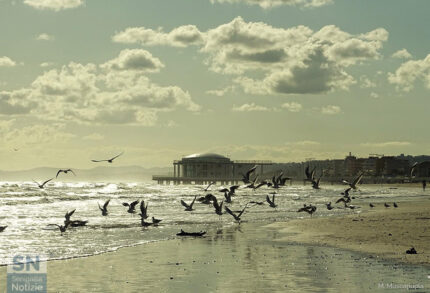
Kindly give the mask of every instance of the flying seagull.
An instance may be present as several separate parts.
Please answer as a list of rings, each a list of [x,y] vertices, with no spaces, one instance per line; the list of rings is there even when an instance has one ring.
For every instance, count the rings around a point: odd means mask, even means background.
[[[66,212],[65,217],[65,221],[64,221],[66,228],[70,223],[71,222],[70,219],[72,215],[73,215],[76,210],[76,209],[73,210],[69,212]]]
[[[308,165],[305,170],[306,180],[309,181],[313,181],[314,179],[315,171],[315,167],[310,173],[309,165]]]
[[[211,185],[215,184],[217,182],[210,182],[208,186],[205,188],[204,187],[204,191],[208,191],[208,189],[209,189]]]
[[[139,202],[139,200],[135,200],[137,201],[134,201],[131,203],[130,204],[125,202],[124,201],[123,206],[127,206],[128,208],[127,212],[130,213],[135,213],[135,207]]]
[[[251,183],[250,178],[251,174],[256,171],[257,165],[256,165],[250,169],[245,173],[247,174],[242,174],[242,181],[246,184]]]
[[[193,210],[193,206],[195,201],[197,197],[196,195],[193,200],[190,204],[188,204],[184,201],[182,200],[180,201],[183,206],[185,207],[185,211],[191,211]]]
[[[140,204],[140,208],[141,212],[139,215],[140,215],[142,219],[147,219],[148,217],[147,211],[148,205],[147,203],[146,206],[144,200],[142,200]]]
[[[109,163],[113,163],[113,160],[122,155],[124,152],[121,152],[121,153],[109,159],[97,160],[90,160],[93,162],[101,162],[105,161]]]
[[[218,202],[215,196],[213,199],[213,205],[215,209],[215,213],[219,215],[220,216],[222,215],[222,211],[223,201],[221,201],[221,204],[218,204]]]
[[[72,169],[61,169],[59,170],[58,171],[56,175],[56,178],[58,178],[58,176],[60,173],[64,173],[67,174],[69,172],[74,173],[72,174],[76,176],[76,175]]]
[[[353,189],[357,189],[357,185],[360,181],[362,178],[364,174],[362,171],[352,182],[350,182],[346,180],[342,180],[342,182],[348,185]]]
[[[9,226],[0,226],[0,232],[2,232]]]
[[[245,211],[245,210],[247,207],[247,205],[245,205],[245,207],[237,214],[232,211],[226,206],[224,207],[227,213],[231,215],[234,219],[240,223],[240,218]]]
[[[266,196],[266,200],[269,204],[270,207],[275,208],[278,206],[275,203],[275,193],[273,193],[272,198],[271,200],[267,194]]]
[[[311,215],[312,218],[312,214],[316,211],[317,207],[312,205],[311,203],[308,207],[305,203],[302,209],[301,207],[300,209],[296,211],[299,212],[306,212]]]
[[[46,184],[55,178],[50,178],[52,179],[49,179],[45,181],[41,184],[40,184],[34,180],[32,181],[35,182],[41,190],[42,189],[43,189],[45,185]]]
[[[61,234],[66,231],[67,227],[68,227],[69,223],[67,223],[63,226],[64,225],[52,224],[48,224],[51,226],[57,226],[59,229],[61,233]]]
[[[110,199],[108,200],[104,203],[103,207],[100,206],[100,204],[98,204],[99,209],[102,211],[102,215],[105,216],[109,215],[108,214],[107,207],[110,201]]]

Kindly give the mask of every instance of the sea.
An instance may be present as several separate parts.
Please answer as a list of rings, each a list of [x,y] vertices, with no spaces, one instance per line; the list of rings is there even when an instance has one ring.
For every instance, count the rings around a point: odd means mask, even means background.
[[[50,182],[42,190],[33,182],[27,182],[0,182],[0,226],[8,226],[0,235],[0,265],[5,265],[11,262],[11,256],[18,254],[44,255],[49,259],[62,259],[88,256],[116,250],[122,247],[132,246],[175,238],[180,229],[189,232],[210,231],[239,224],[228,214],[216,215],[213,206],[195,202],[193,211],[185,211],[180,201],[191,202],[195,196],[200,197],[210,193],[216,196],[219,202],[225,198],[219,190],[227,186],[213,185],[205,192],[206,185],[160,185],[150,182],[139,183],[81,182]],[[334,204],[341,194],[346,189],[346,185],[327,185],[317,190],[308,185],[287,185],[276,190],[275,201],[277,208],[270,208],[266,201],[266,196],[272,197],[273,188],[264,187],[254,190],[242,186],[237,191],[230,204],[226,204],[232,211],[238,211],[249,205],[242,217],[242,222],[267,222],[282,221],[294,218],[308,218],[310,215],[296,211],[305,204],[317,205],[317,210],[312,217],[330,216],[363,212],[369,209],[369,202],[381,207],[385,202],[391,204],[396,201],[407,201],[423,195],[423,189],[395,187],[388,185],[360,185],[359,190],[349,193],[356,198],[351,201],[357,208],[353,210],[343,208],[343,204]],[[136,200],[144,200],[148,206],[149,222],[152,216],[163,221],[157,226],[141,227],[138,205],[134,214],[129,213],[123,203],[129,203]],[[65,213],[75,210],[71,219],[88,221],[87,225],[83,227],[68,228],[63,234],[54,224],[64,225]],[[103,204],[109,199],[108,216],[102,216],[98,206]],[[332,202],[334,209],[329,211],[326,207],[327,202]],[[250,201],[263,202],[263,205],[249,204]]]

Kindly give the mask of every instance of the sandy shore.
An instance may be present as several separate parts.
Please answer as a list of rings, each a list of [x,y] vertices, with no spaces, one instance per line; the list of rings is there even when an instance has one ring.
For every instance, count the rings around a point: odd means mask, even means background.
[[[399,203],[399,208],[386,209],[381,207],[366,213],[330,218],[301,219],[269,224],[261,223],[251,223],[233,224],[228,228],[214,227],[205,238],[181,238],[120,249],[114,252],[83,258],[48,262],[48,292],[267,292],[383,292],[393,292],[390,288],[382,288],[380,284],[417,285],[429,289],[428,267],[415,264],[429,264],[429,201],[415,203]],[[6,267],[0,267],[0,292],[5,292],[6,282]],[[404,251],[412,246],[418,250],[418,255],[406,255]]]
[[[274,223],[267,226],[285,233],[278,241],[296,242],[317,245],[327,245],[367,253],[408,263],[430,265],[430,199],[417,202],[400,202],[398,208],[386,208],[381,204],[367,212],[339,217],[304,219],[291,220],[285,223]],[[404,252],[412,247],[416,248],[418,255],[409,255]]]

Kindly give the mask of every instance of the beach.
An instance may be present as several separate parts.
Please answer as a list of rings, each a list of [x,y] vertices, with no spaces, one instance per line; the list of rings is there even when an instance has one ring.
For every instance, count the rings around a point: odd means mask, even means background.
[[[307,215],[302,219],[271,223],[260,222],[236,224],[226,227],[221,226],[208,230],[207,236],[199,238],[186,237],[123,248],[116,251],[88,257],[48,261],[48,292],[141,292],[145,291],[160,292],[336,292],[343,290],[349,292],[392,292],[393,286],[418,286],[417,292],[424,292],[430,288],[429,270],[429,241],[430,201],[424,200],[398,203],[398,208],[378,206],[367,212],[331,217],[319,217],[317,212],[311,220]],[[0,267],[0,292],[5,292],[6,267]],[[419,254],[406,256],[405,251],[413,246]],[[147,232],[143,227],[141,233]]]

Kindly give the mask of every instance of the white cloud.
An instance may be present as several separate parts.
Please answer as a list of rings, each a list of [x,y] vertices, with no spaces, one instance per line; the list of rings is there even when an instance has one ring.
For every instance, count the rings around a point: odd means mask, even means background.
[[[404,49],[396,51],[396,52],[392,54],[393,59],[394,58],[403,59],[408,59],[412,58],[412,55],[407,51],[408,50],[404,48]]]
[[[258,5],[263,8],[266,9],[272,8],[284,5],[288,6],[311,7],[318,7],[334,3],[333,0],[211,0],[211,3],[230,3],[228,4],[243,3],[249,5]]]
[[[10,91],[0,91],[0,114],[10,115],[29,114],[43,120],[64,121],[74,121],[80,123],[113,124],[134,124],[151,126],[156,123],[159,112],[171,111],[178,108],[182,108],[189,111],[197,111],[201,108],[191,98],[190,94],[177,86],[162,86],[154,83],[142,73],[157,70],[162,67],[161,61],[153,57],[147,51],[141,50],[134,51],[130,54],[130,50],[121,52],[119,56],[101,65],[91,64],[81,64],[72,62],[59,69],[52,69],[43,73],[35,79],[29,87]]]
[[[338,106],[333,105],[330,105],[322,107],[321,112],[322,114],[333,115],[337,114],[341,112],[341,108]]]
[[[40,67],[50,67],[54,65],[54,63],[52,62],[44,62],[40,64]]]
[[[376,92],[371,92],[370,95],[370,97],[375,98],[379,98],[379,94],[375,93]]]
[[[125,49],[120,52],[119,56],[103,64],[102,67],[105,68],[117,70],[132,70],[141,71],[156,72],[163,68],[164,64],[157,58],[153,57],[151,53],[145,50],[139,49]]]
[[[270,109],[264,106],[256,105],[255,103],[251,103],[249,104],[244,104],[240,106],[233,106],[232,111],[239,112],[252,112],[259,111],[257,112],[266,111],[270,111]]]
[[[161,27],[157,30],[148,29],[143,27],[136,27],[128,28],[121,32],[115,34],[112,38],[114,42],[131,44],[136,43],[149,46],[162,45],[166,45],[178,47],[185,47],[189,45],[198,44],[202,43],[203,39],[203,35],[195,25],[185,25],[176,28],[168,33],[163,32]]]
[[[207,90],[206,93],[212,95],[218,96],[220,97],[225,95],[229,92],[231,92],[235,90],[235,86],[229,86],[222,89],[216,90]]]
[[[37,36],[36,35],[36,40],[49,41],[54,40],[54,36],[44,33],[41,34]]]
[[[25,0],[24,3],[36,9],[43,10],[52,10],[57,11],[74,8],[78,7],[84,4],[84,0]]]
[[[0,67],[12,67],[16,65],[16,62],[9,58],[10,57],[4,56],[2,57],[0,57]]]
[[[397,69],[395,73],[388,73],[388,81],[391,83],[396,85],[396,90],[402,90],[407,92],[413,89],[414,85],[417,80],[422,80],[426,86],[430,89],[430,54],[423,59],[419,60],[414,60],[408,61],[404,63]]]
[[[375,147],[379,148],[390,147],[401,147],[410,146],[411,144],[410,142],[402,141],[388,141],[388,142],[370,143],[364,143],[360,144],[361,146],[368,147]]]
[[[291,112],[300,112],[302,109],[302,105],[296,102],[288,102],[281,105],[282,108],[286,109]]]
[[[376,83],[372,82],[369,78],[363,75],[363,76],[360,77],[360,87],[363,88],[374,88],[376,87]]]

